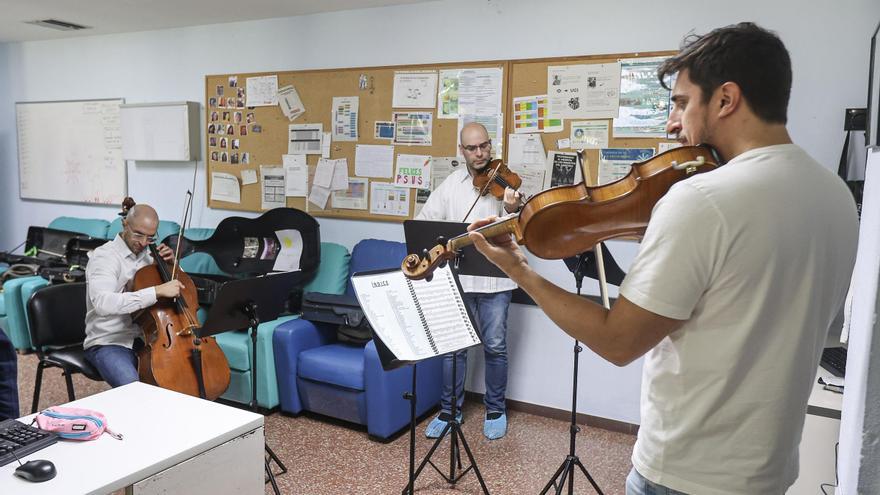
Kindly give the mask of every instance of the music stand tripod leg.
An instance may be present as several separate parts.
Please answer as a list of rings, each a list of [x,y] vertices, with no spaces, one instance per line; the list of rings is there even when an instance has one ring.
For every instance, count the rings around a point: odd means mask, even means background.
[[[457,395],[456,384],[457,362],[453,352],[452,381],[452,395],[451,418],[431,447],[412,477],[409,485],[402,493],[406,495],[410,487],[414,488],[415,481],[426,465],[430,464],[441,476],[446,482],[453,485],[471,469],[473,469],[484,494],[489,495],[487,486],[478,468],[474,457],[461,430],[461,426],[456,417]],[[450,472],[448,476],[439,469],[430,459],[446,436],[450,432]],[[458,450],[457,441],[459,436],[470,462],[469,467],[456,476],[456,459],[460,470],[461,466],[460,452]],[[415,425],[413,408],[413,415],[411,429],[412,440],[411,444],[414,450],[414,433]],[[415,378],[412,385],[415,390]]]
[[[252,346],[252,360],[251,364],[252,382],[252,394],[250,406],[254,413],[258,413],[257,394],[257,384],[256,380],[257,372],[257,343],[259,320],[257,316],[257,307],[255,303],[251,302],[245,306],[244,311],[250,321],[250,334]],[[270,461],[274,461],[281,469],[279,475],[288,472],[286,467],[268,445],[268,441],[264,439],[264,449],[267,455],[264,459],[265,469],[268,480],[271,484],[276,495],[280,495],[280,491],[277,485],[274,472],[272,471]]]
[[[415,467],[415,447],[416,413],[416,394],[415,394],[417,383],[417,368],[415,364],[412,364],[412,377],[411,392],[404,392],[403,398],[410,401],[410,414],[411,418],[410,427],[409,458],[408,485],[404,491],[404,495],[414,495]]]
[[[568,494],[572,495],[574,491],[574,467],[578,466],[590,483],[598,495],[604,495],[595,481],[576,454],[576,436],[580,429],[576,422],[578,379],[579,355],[582,350],[579,342],[575,340],[573,354],[572,398],[570,432],[570,452],[540,493],[544,495],[553,486],[557,486],[556,495],[561,494],[567,478],[568,481]],[[595,255],[599,282],[600,295],[606,308],[610,307],[608,300],[604,261],[602,253],[602,244],[598,243],[593,249]],[[584,262],[586,253],[582,253],[575,270],[576,292],[580,297],[583,275],[580,271]]]

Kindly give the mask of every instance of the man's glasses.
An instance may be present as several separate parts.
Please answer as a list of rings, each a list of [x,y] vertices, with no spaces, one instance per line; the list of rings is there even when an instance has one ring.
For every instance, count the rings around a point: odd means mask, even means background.
[[[138,241],[147,242],[145,243],[151,244],[156,242],[156,237],[136,232],[129,228],[127,228],[129,232],[132,239]]]
[[[482,143],[475,145],[462,145],[462,148],[466,151],[473,153],[479,149],[486,152],[491,148],[491,139]]]

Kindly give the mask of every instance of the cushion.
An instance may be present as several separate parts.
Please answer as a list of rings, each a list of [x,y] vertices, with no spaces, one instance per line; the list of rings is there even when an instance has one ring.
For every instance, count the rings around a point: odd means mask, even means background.
[[[339,343],[335,343],[302,351],[299,355],[298,376],[313,381],[332,384],[338,386],[356,390],[364,390],[364,351],[362,346],[353,346]]]
[[[358,242],[352,250],[350,264],[350,273],[362,272],[376,270],[394,268],[399,268],[403,260],[407,255],[405,243],[400,242],[396,242],[373,239],[366,239]],[[349,280],[346,289],[346,293],[353,296],[354,292]]]
[[[100,239],[109,238],[107,235],[109,223],[105,220],[99,219],[89,219],[63,216],[52,220],[48,226],[50,228],[79,233]]]
[[[321,262],[314,278],[304,286],[304,292],[318,292],[330,294],[343,294],[346,288],[346,284],[348,280],[350,255],[345,247],[335,243],[321,242]]]

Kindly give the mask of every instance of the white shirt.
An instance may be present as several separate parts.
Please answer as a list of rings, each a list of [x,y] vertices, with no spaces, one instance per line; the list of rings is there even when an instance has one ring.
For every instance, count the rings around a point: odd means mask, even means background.
[[[676,184],[655,206],[645,237],[620,293],[638,306],[664,316],[688,321],[647,353],[643,370],[640,430],[631,460],[644,477],[681,492],[705,494],[783,494],[798,475],[798,451],[808,399],[827,331],[846,293],[855,259],[858,223],[853,197],[842,181],[793,144],[748,150],[720,168]]]
[[[136,311],[154,305],[157,300],[154,286],[134,292],[129,292],[130,283],[138,269],[154,262],[147,249],[135,256],[118,234],[113,240],[95,249],[90,255],[86,270],[87,289],[86,310],[86,337],[83,347],[88,348],[95,345],[118,345],[131,348],[135,338],[143,336],[139,326],[133,323],[130,314]]]
[[[450,174],[430,195],[426,203],[415,219],[420,220],[434,220],[460,222],[471,222],[494,215],[503,216],[503,202],[489,195],[478,197],[478,192],[474,185],[465,165]],[[461,275],[459,277],[463,292],[494,293],[516,289],[516,284],[508,278],[502,278]],[[477,202],[472,211],[467,213],[476,199]]]

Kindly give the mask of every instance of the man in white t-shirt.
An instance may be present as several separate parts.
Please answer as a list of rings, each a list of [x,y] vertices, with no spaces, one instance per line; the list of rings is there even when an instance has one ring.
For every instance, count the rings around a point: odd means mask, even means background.
[[[610,362],[622,366],[644,355],[640,428],[632,459],[634,467],[627,481],[627,493],[783,494],[798,475],[798,450],[809,394],[828,328],[844,299],[855,260],[858,221],[853,198],[842,181],[792,143],[785,126],[791,83],[790,57],[779,37],[748,22],[688,38],[679,54],[665,61],[657,73],[661,81],[677,73],[671,99],[674,104],[666,129],[684,145],[711,144],[726,164],[719,169],[678,182],[655,206],[638,254],[620,288],[620,296],[610,311],[555,286],[532,270],[521,252],[509,238],[494,238],[490,244],[478,233],[470,234],[478,248],[530,294],[556,324]]]
[[[483,434],[490,439],[499,439],[507,433],[507,422],[505,400],[508,368],[506,339],[508,310],[515,283],[505,278],[460,275],[464,299],[475,319],[483,341],[486,392],[484,396],[486,411]],[[506,187],[503,199],[497,199],[490,194],[483,195],[473,186],[473,176],[485,172],[492,159],[492,144],[486,128],[477,122],[463,125],[460,135],[460,149],[466,165],[450,174],[431,194],[416,219],[462,222],[475,220],[517,210],[520,201],[519,193]],[[464,385],[467,363],[466,350],[443,357],[443,382],[441,394],[441,413],[427,425],[425,433],[428,438],[438,438],[451,418],[452,400],[452,362],[456,359],[456,416],[460,416],[464,397]]]

